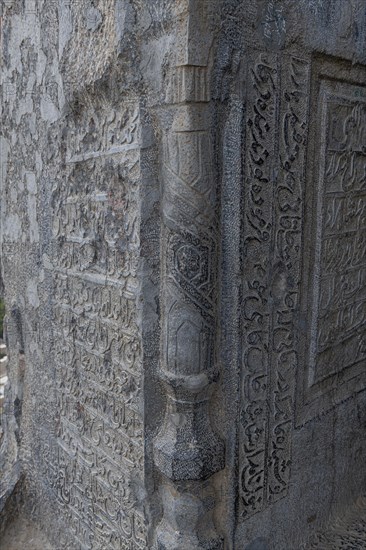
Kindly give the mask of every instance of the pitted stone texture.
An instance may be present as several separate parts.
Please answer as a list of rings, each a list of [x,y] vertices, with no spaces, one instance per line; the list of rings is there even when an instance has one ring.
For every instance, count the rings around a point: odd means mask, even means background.
[[[366,497],[360,497],[357,502],[336,519],[330,522],[329,526],[312,537],[312,541],[308,544],[301,547],[304,550],[363,550],[366,546]]]
[[[19,517],[8,526],[0,541],[0,547],[4,550],[58,550],[53,546],[52,546],[44,533],[40,531],[37,525],[25,518]]]

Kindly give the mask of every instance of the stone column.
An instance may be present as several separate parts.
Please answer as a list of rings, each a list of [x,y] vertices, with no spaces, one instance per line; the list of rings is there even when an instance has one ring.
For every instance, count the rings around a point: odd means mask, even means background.
[[[224,468],[224,444],[210,423],[210,402],[219,373],[216,348],[218,232],[217,225],[217,197],[212,154],[210,120],[209,61],[212,39],[210,32],[213,4],[205,0],[186,0],[180,3],[179,26],[175,63],[171,70],[167,96],[163,142],[162,191],[162,249],[161,253],[162,309],[162,330],[160,375],[166,389],[166,406],[165,417],[154,443],[154,458],[156,466],[162,475],[163,518],[157,530],[157,547],[162,550],[174,549],[189,550],[222,548],[224,543],[214,527],[215,494],[211,476]]]

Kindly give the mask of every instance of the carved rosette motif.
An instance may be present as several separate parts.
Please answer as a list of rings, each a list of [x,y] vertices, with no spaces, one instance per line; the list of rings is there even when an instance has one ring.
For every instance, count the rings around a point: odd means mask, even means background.
[[[239,441],[239,487],[240,501],[239,512],[241,519],[245,519],[286,495],[290,472],[295,378],[297,366],[297,340],[295,316],[298,310],[303,217],[302,204],[304,189],[304,165],[308,124],[308,92],[310,67],[308,62],[293,56],[280,56],[268,53],[259,53],[249,62],[248,81],[250,102],[247,109],[243,235],[243,298],[241,315],[243,356],[241,375],[241,397]]]
[[[154,463],[162,475],[163,517],[157,529],[157,548],[162,549],[211,549],[223,547],[223,541],[215,530],[213,516],[215,505],[214,491],[210,478],[224,467],[224,444],[210,423],[210,402],[219,373],[215,351],[217,288],[217,255],[216,198],[208,104],[209,74],[207,62],[193,63],[191,50],[193,35],[187,30],[177,39],[186,46],[172,71],[166,100],[174,105],[172,124],[163,137],[162,250],[162,330],[160,376],[166,391],[166,409],[164,419],[154,442]],[[190,2],[189,18],[201,17],[202,3]],[[203,16],[199,23],[203,26],[208,22]],[[190,29],[185,20],[184,29]]]

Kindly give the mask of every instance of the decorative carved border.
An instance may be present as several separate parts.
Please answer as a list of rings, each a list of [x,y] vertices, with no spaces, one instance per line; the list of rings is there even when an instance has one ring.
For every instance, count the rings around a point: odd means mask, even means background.
[[[286,495],[290,476],[295,377],[298,359],[296,325],[299,297],[303,215],[304,171],[308,126],[308,98],[310,63],[296,56],[281,56],[269,53],[258,52],[248,61],[248,97],[246,134],[243,230],[243,295],[241,316],[242,346],[239,445],[239,517],[244,520]]]

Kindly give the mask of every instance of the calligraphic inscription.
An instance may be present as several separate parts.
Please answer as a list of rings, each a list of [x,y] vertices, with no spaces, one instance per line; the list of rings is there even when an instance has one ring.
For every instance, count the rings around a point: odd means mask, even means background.
[[[245,194],[248,207],[245,213],[244,262],[252,276],[250,281],[243,281],[242,326],[244,340],[243,350],[240,441],[240,463],[239,482],[241,513],[243,519],[262,509],[265,498],[265,481],[267,456],[266,449],[266,442],[268,438],[268,408],[270,315],[268,310],[269,282],[269,263],[273,222],[270,184],[275,156],[273,136],[276,130],[276,124],[279,92],[278,83],[279,70],[277,56],[261,54],[254,62],[250,70],[253,98],[247,120],[247,148],[248,166],[245,182]]]
[[[365,87],[322,79],[319,89],[319,118],[318,139],[320,154],[318,169],[313,176],[313,200],[309,205],[313,209],[312,228],[308,227],[309,245],[306,256],[310,259],[307,268],[311,293],[304,296],[303,310],[308,322],[308,333],[305,345],[307,349],[302,388],[300,416],[305,420],[365,387],[366,359],[366,102],[360,91],[365,91]]]
[[[90,132],[90,124],[103,114],[96,109],[83,117],[84,123],[69,140],[70,153],[67,175],[55,187],[53,195],[53,252],[52,256],[54,293],[53,316],[58,407],[57,448],[51,451],[57,466],[57,472],[52,472],[53,484],[76,546],[86,550],[109,548],[114,550],[146,548],[146,527],[142,503],[144,459],[142,402],[141,337],[139,330],[137,268],[139,245],[139,212],[138,207],[139,149],[131,146],[138,116],[129,106],[125,114],[112,112],[105,116],[106,131],[102,141],[99,132]]]
[[[110,156],[130,150],[138,149],[141,143],[139,131],[139,105],[134,101],[129,101],[124,103],[124,108],[119,111],[96,107],[83,110],[75,121],[74,127],[71,126],[68,136],[67,145],[67,162],[70,163],[84,161],[89,159]]]
[[[318,325],[315,354],[314,377],[319,379],[333,373],[340,365],[345,368],[366,360],[366,182],[366,102],[350,102],[328,98],[328,142],[324,180],[323,204],[324,212],[320,260]]]
[[[243,293],[241,319],[242,349],[239,443],[239,469],[240,519],[244,520],[287,494],[291,463],[291,446],[297,353],[297,339],[295,318],[297,314],[301,259],[302,229],[302,200],[304,189],[304,170],[308,125],[307,121],[310,66],[308,61],[292,56],[282,56],[259,52],[250,62],[248,68],[249,96],[246,125],[246,155],[244,189],[243,250]]]
[[[280,112],[278,162],[278,178],[274,194],[274,215],[273,250],[271,262],[271,349],[269,408],[268,470],[266,489],[267,503],[273,503],[286,495],[290,479],[292,434],[294,420],[296,372],[298,368],[298,340],[297,325],[301,275],[303,224],[303,202],[305,183],[305,165],[308,131],[308,109],[310,78],[310,62],[297,57],[292,56],[282,61],[281,76],[282,82]]]

